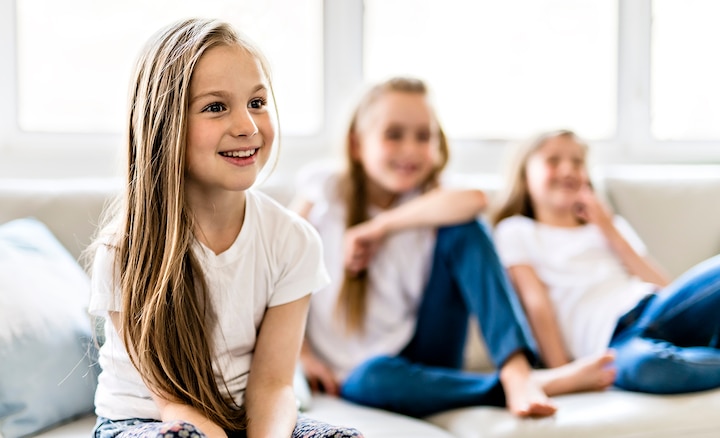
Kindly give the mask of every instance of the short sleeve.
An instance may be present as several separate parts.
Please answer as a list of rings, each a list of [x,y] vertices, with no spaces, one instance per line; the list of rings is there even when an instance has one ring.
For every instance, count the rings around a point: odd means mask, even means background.
[[[618,231],[638,254],[642,256],[647,256],[648,254],[647,247],[639,236],[629,223],[623,217],[616,215],[613,220],[615,226]]]
[[[278,240],[280,244],[278,254],[280,258],[277,263],[280,268],[274,289],[271,294],[268,304],[271,307],[291,302],[316,291],[326,286],[331,282],[324,263],[322,243],[316,230],[307,222],[298,216],[294,218],[286,229],[287,233]]]
[[[91,292],[89,308],[90,313],[97,316],[106,316],[109,311],[121,311],[121,300],[119,294],[115,293],[117,283],[114,278],[114,251],[107,244],[101,244],[96,251],[91,273]]]
[[[521,216],[515,216],[505,219],[498,223],[494,230],[494,239],[497,252],[503,265],[507,267],[531,264],[530,250],[529,245],[528,232],[532,226],[532,220]]]

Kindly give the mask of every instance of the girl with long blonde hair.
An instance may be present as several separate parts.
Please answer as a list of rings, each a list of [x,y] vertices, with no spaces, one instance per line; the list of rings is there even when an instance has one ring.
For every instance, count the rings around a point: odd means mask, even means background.
[[[270,105],[273,95],[269,71],[261,52],[227,24],[215,20],[188,19],[163,28],[150,39],[138,60],[130,95],[127,148],[128,160],[125,190],[94,247],[90,312],[105,317],[105,341],[100,350],[101,373],[95,399],[98,421],[93,435],[104,438],[148,436],[269,437],[304,436],[310,429],[318,436],[356,436],[358,431],[334,427],[298,416],[292,382],[298,353],[302,340],[310,293],[328,283],[319,238],[305,222],[252,187],[271,155],[275,142],[275,122]]]
[[[673,282],[649,259],[646,247],[627,221],[611,212],[594,191],[590,182],[586,160],[589,146],[572,131],[560,130],[540,134],[517,149],[515,162],[508,173],[507,192],[494,216],[496,246],[520,297],[539,346],[540,357],[546,367],[560,367],[574,360],[609,350],[614,350],[615,386],[632,391],[667,394],[701,391],[720,387],[720,256],[716,256],[692,268]]]
[[[421,80],[399,77],[374,86],[361,99],[351,119],[346,138],[346,167],[342,170],[322,168],[306,170],[297,185],[300,194],[293,207],[316,227],[323,241],[332,283],[312,297],[306,340],[300,358],[311,386],[359,403],[420,417],[451,408],[478,405],[506,406],[518,416],[547,416],[556,411],[549,396],[566,392],[603,388],[610,377],[603,368],[608,358],[603,356],[550,372],[533,372],[535,345],[520,306],[500,264],[485,227],[476,218],[486,204],[485,194],[478,190],[449,188],[442,185],[441,174],[449,158],[448,141],[431,104],[427,88]],[[467,324],[470,315],[478,319],[490,353],[499,371],[485,374],[463,372],[462,366]]]

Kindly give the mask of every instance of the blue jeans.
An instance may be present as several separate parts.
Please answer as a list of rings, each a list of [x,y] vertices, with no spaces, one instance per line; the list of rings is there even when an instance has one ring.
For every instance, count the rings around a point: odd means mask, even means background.
[[[421,417],[449,409],[477,405],[506,406],[505,397],[497,372],[485,374],[469,373],[462,370],[468,320],[471,315],[477,318],[490,355],[495,365],[501,367],[510,356],[520,351],[525,353],[532,365],[536,360],[536,345],[519,301],[498,258],[488,230],[478,221],[438,229],[431,273],[419,308],[415,333],[411,341],[397,357],[384,356],[371,358],[355,369],[341,386],[341,396],[351,401],[416,417]]]
[[[641,301],[637,307],[621,318],[609,346],[616,350],[616,364],[618,373],[615,385],[623,389],[640,392],[662,394],[686,393],[720,388],[720,256],[716,256],[695,266],[657,294]]]

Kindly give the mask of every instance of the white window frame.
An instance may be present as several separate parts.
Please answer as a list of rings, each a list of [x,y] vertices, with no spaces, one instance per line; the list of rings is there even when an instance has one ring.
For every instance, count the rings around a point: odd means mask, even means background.
[[[653,138],[651,131],[650,106],[650,68],[651,0],[618,1],[618,82],[617,129],[614,138],[593,142],[594,164],[681,163],[704,163],[720,161],[720,141],[661,141]],[[122,136],[107,134],[37,133],[21,131],[18,126],[16,109],[17,105],[15,28],[16,0],[0,0],[0,103],[0,176],[43,178],[55,177],[116,176],[121,173]],[[363,0],[324,0],[324,107],[323,128],[316,135],[304,137],[283,137],[281,157],[275,173],[290,177],[299,166],[312,160],[341,155],[343,130],[347,126],[349,109],[363,86]],[[466,173],[499,173],[506,153],[507,140],[452,140],[451,169]]]

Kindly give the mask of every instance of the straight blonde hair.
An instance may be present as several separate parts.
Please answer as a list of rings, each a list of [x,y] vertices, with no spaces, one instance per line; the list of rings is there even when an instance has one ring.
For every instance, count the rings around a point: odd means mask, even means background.
[[[419,79],[404,77],[395,77],[371,87],[361,99],[352,115],[345,139],[346,171],[341,180],[341,196],[346,206],[346,227],[348,228],[368,220],[369,216],[368,211],[369,203],[367,191],[368,177],[361,162],[353,158],[353,150],[359,138],[359,123],[372,106],[384,95],[393,92],[416,94],[427,98],[429,94],[426,84]],[[367,270],[354,275],[346,270],[336,305],[339,317],[344,319],[346,328],[350,333],[362,331],[367,308],[367,287],[368,283]],[[449,145],[444,131],[435,115],[439,133],[440,161],[422,185],[421,190],[426,191],[437,186],[439,182],[439,176],[449,160]]]
[[[529,158],[543,146],[550,139],[561,137],[567,137],[581,145],[587,150],[588,145],[571,130],[555,130],[541,133],[518,146],[510,162],[507,173],[507,180],[504,185],[504,189],[498,198],[497,206],[490,215],[492,225],[496,225],[503,219],[516,215],[521,215],[535,219],[535,214],[528,189],[526,169]]]
[[[106,212],[104,230],[96,241],[108,242],[115,251],[115,272],[122,300],[122,325],[117,327],[133,363],[150,389],[162,397],[192,406],[227,431],[246,429],[245,409],[233,400],[224,381],[220,389],[213,368],[212,332],[216,317],[209,300],[206,281],[198,261],[192,251],[194,220],[185,196],[187,114],[190,82],[197,62],[207,50],[219,46],[239,46],[258,61],[270,82],[268,63],[257,48],[226,23],[208,19],[188,19],[163,28],[149,40],[138,59],[129,96],[129,116],[127,128],[127,162],[126,189],[115,205]],[[271,82],[270,91],[275,103]]]

